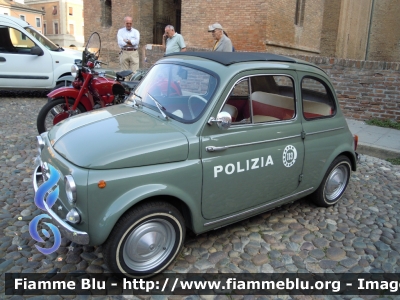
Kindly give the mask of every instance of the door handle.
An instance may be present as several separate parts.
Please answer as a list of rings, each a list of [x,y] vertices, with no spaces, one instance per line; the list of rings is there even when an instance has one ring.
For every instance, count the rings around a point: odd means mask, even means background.
[[[0,62],[5,62],[7,60],[3,57],[0,57]]]
[[[223,151],[228,149],[228,147],[219,147],[211,146],[207,146],[206,149],[207,152],[216,152]]]

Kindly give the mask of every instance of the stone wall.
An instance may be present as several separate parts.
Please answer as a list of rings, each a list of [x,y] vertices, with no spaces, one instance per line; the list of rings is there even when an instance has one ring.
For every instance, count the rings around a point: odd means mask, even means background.
[[[384,119],[392,119],[400,122],[400,62],[387,62],[352,60],[313,56],[305,56],[293,55],[292,57],[308,61],[320,67],[328,74],[331,79],[338,97],[341,108],[347,118],[362,120],[373,118]],[[145,51],[144,56],[146,60],[141,67],[148,68],[165,54],[160,45],[147,45]],[[207,49],[193,48],[188,47],[188,51],[207,51]]]

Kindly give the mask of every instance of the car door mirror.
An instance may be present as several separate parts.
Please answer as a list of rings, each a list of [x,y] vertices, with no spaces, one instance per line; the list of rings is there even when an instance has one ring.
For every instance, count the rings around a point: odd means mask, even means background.
[[[43,50],[39,47],[37,46],[35,46],[31,48],[30,53],[30,54],[40,56],[44,55],[44,54]]]
[[[228,112],[223,111],[219,113],[218,112],[217,118],[213,118],[212,116],[208,122],[208,124],[213,125],[211,124],[216,123],[219,128],[222,129],[228,129],[231,125],[232,121],[232,117],[231,116]]]

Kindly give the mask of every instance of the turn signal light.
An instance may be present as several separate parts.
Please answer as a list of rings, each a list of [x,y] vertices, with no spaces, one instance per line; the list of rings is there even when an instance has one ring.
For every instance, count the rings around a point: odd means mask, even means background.
[[[358,144],[358,136],[356,135],[354,135],[354,151],[356,151]]]
[[[106,182],[104,180],[100,180],[98,183],[98,187],[102,189],[106,187]]]

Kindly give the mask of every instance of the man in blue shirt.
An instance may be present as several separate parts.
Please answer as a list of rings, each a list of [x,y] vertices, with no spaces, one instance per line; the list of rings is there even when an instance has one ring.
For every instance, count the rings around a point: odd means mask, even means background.
[[[163,45],[165,49],[165,53],[167,54],[175,52],[185,52],[186,50],[186,45],[183,38],[180,34],[176,33],[173,26],[168,24],[165,28],[165,33],[163,36]]]
[[[122,70],[131,70],[134,72],[136,72],[139,66],[139,57],[138,50],[140,39],[140,34],[138,30],[132,28],[132,17],[128,16],[124,18],[125,27],[118,30],[117,38],[118,40],[118,44],[121,49],[120,56],[120,64]]]

